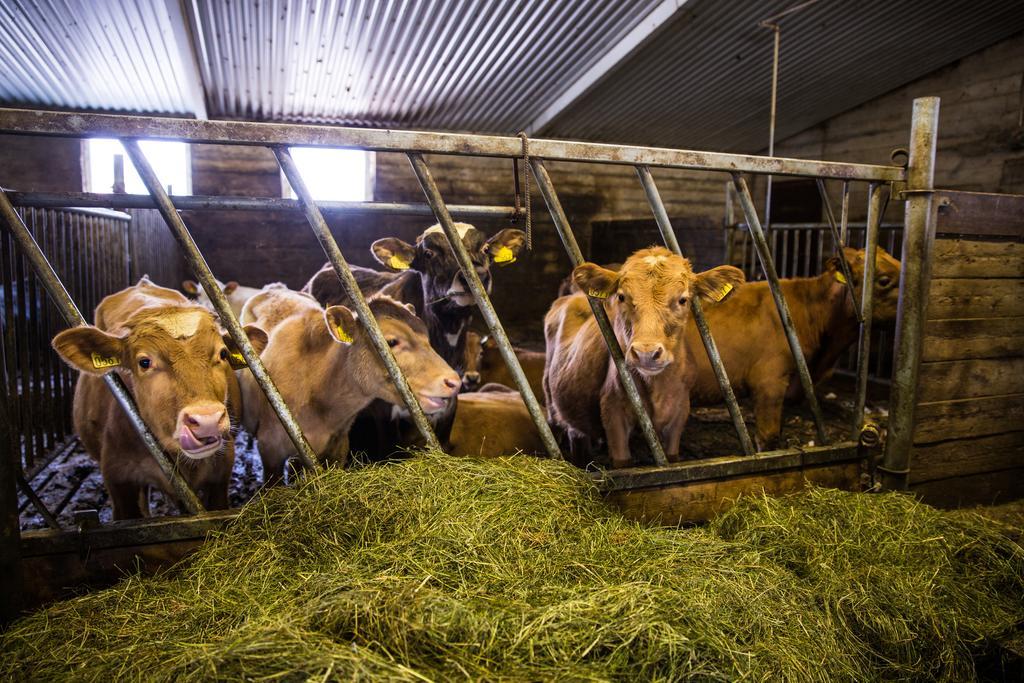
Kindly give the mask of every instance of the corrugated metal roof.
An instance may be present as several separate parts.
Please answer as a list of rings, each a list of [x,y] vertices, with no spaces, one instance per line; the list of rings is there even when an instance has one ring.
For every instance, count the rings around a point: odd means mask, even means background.
[[[188,101],[187,73],[176,46],[167,0],[105,0],[101,2],[76,2],[72,0],[0,0],[0,101],[7,104],[83,109],[188,114],[195,113]]]
[[[326,121],[379,126],[513,132],[527,124],[540,105],[548,103],[657,4],[657,0],[630,2],[537,2],[530,0],[446,0],[407,2],[403,0],[268,0],[258,3],[193,0],[190,14],[211,116],[278,120]]]
[[[757,3],[691,0],[658,36],[613,70],[600,85],[574,103],[541,131],[546,136],[730,151],[755,151],[767,148],[772,48],[772,31],[758,26],[759,21],[797,4],[797,0],[771,0]],[[935,0],[931,2],[880,0],[853,1],[823,0],[780,20],[782,31],[776,139],[782,139],[1024,30],[1024,7],[1019,0]]]

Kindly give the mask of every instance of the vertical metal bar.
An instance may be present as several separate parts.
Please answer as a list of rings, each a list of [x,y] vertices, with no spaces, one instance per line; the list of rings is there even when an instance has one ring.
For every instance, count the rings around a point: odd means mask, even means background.
[[[32,266],[37,276],[69,325],[74,326],[87,325],[86,321],[23,222],[14,209],[4,191],[0,188],[0,212],[20,249]],[[171,484],[182,503],[191,514],[201,512],[205,509],[187,483],[180,477],[173,464],[163,452],[158,442],[143,421],[133,398],[120,377],[114,372],[104,376],[107,385],[128,416],[129,420]]]
[[[781,268],[779,269],[781,272],[783,277],[791,277],[792,275],[791,265],[788,252],[788,248],[792,231],[790,230],[782,230],[780,237],[782,243],[780,259],[781,263]]]
[[[533,391],[484,287],[477,274],[474,264],[461,239],[439,190],[422,155],[409,153],[408,157],[424,194],[445,234],[483,317],[504,361],[518,388],[548,452],[552,458],[561,459],[562,455],[544,412]]]
[[[718,350],[705,316],[699,297],[693,296],[690,301],[694,318],[711,366],[714,372],[742,448],[746,455],[752,455],[755,451]],[[683,255],[661,197],[649,168],[645,166],[637,166],[636,170],[665,243],[676,254]]]
[[[221,324],[225,327],[244,358],[255,379],[263,391],[296,449],[296,454],[305,467],[315,470],[319,468],[315,455],[248,338],[243,328],[232,310],[222,289],[218,287],[209,266],[142,151],[136,138],[122,139],[123,145],[170,231],[180,246],[196,278],[201,284],[219,316]]]
[[[824,207],[827,221],[833,241],[834,252],[839,261],[840,269],[844,278],[847,289],[851,297],[855,314],[860,321],[860,310],[851,271],[843,250],[844,242],[840,234],[823,179],[817,178],[816,182]]]
[[[840,236],[840,242],[843,244],[848,244],[848,237],[849,205],[849,181],[845,179],[842,183],[841,200],[840,228],[839,232]]]
[[[632,374],[626,365],[624,356],[604,307],[591,297],[587,297],[597,325],[604,339],[618,374],[620,382],[638,422],[639,426],[657,464],[662,465],[668,464],[664,449],[645,408]],[[542,160],[533,158],[529,162],[553,219],[554,223],[572,264],[574,268],[583,263],[584,259],[549,175]]]
[[[368,334],[371,343],[384,365],[395,386],[406,405],[417,428],[429,447],[440,450],[441,447],[433,430],[401,369],[398,365],[349,267],[320,210],[317,206],[288,149],[281,147],[273,147],[278,162],[297,197],[309,224],[333,267]]]
[[[801,273],[803,277],[811,277],[811,267],[810,258],[814,236],[812,229],[802,229],[804,246],[803,251],[804,259],[802,273]]]
[[[770,116],[768,157],[774,156],[776,122],[777,112],[777,98],[781,29],[778,23],[762,22],[762,26],[769,28],[773,31],[773,55],[771,89]],[[772,176],[768,174],[766,180],[765,217],[764,224],[766,229],[771,229]]]
[[[30,309],[28,303],[28,283],[31,277],[26,268],[26,261],[22,254],[17,254],[15,260],[15,268],[17,284],[17,310],[15,318],[16,338],[18,352],[18,365],[15,377],[19,415],[18,436],[21,442],[21,452],[22,462],[31,466],[34,461],[34,451],[31,436],[31,396],[28,388],[29,378],[30,351],[27,344]]]
[[[934,200],[933,188],[939,105],[939,98],[927,97],[914,100],[907,182],[904,235],[901,256],[902,267],[896,325],[895,354],[890,400],[889,433],[880,470],[884,489],[905,490],[908,486],[910,458],[913,445],[918,380],[924,326],[930,283],[930,258],[934,239],[937,207]]]
[[[814,390],[814,386],[799,339],[794,327],[788,306],[785,300],[771,254],[765,239],[749,189],[745,180],[739,173],[732,173],[733,179],[761,264],[778,311],[781,323],[793,356],[799,378],[815,421],[816,430],[820,446],[828,443],[824,427],[824,419]]]
[[[865,261],[862,286],[862,305],[856,368],[857,377],[855,394],[854,417],[852,437],[856,440],[862,429],[868,379],[872,326],[874,287],[876,268],[876,259],[879,229],[881,218],[880,213],[884,188],[881,184],[871,183],[869,187],[869,196],[865,232]]]

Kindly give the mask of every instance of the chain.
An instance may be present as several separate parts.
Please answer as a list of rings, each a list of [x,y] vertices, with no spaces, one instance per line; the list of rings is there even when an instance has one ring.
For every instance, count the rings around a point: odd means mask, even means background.
[[[529,140],[526,132],[521,132],[517,135],[522,141],[522,158],[523,162],[522,175],[522,181],[520,181],[518,162],[518,158],[513,158],[515,190],[515,213],[518,218],[521,209],[520,196],[521,183],[525,188],[524,197],[525,209],[527,250],[532,252],[532,216],[529,159]]]

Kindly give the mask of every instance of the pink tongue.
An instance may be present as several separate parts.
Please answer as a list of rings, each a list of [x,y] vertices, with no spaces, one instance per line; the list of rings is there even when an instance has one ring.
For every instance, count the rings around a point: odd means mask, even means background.
[[[183,426],[180,431],[179,438],[179,443],[182,449],[188,451],[192,451],[199,450],[213,442],[209,440],[199,441],[188,427]]]

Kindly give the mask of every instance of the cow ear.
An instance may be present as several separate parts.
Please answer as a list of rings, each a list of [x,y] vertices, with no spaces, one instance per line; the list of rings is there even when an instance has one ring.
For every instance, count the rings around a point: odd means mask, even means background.
[[[515,262],[518,255],[526,242],[526,234],[521,230],[508,228],[501,231],[486,242],[486,249],[492,261],[499,265],[509,265]]]
[[[187,294],[191,296],[198,296],[201,290],[199,284],[193,280],[184,280],[182,283],[182,290]]]
[[[238,288],[239,284],[237,281],[230,281],[223,285],[222,289],[225,295],[229,295],[235,291]]]
[[[394,271],[403,271],[409,269],[415,256],[415,247],[395,237],[381,238],[374,242],[371,247],[372,254],[379,263]]]
[[[257,355],[261,355],[268,342],[268,336],[264,330],[256,325],[249,324],[242,327],[246,334]],[[229,361],[233,369],[242,369],[247,367],[245,360],[236,344],[228,333],[223,333],[222,336],[224,343],[229,352]]]
[[[346,307],[338,305],[334,305],[327,308],[324,313],[325,321],[330,334],[334,339],[340,343],[348,345],[353,343],[356,330],[357,323],[355,315]]]
[[[857,250],[849,247],[844,247],[843,253],[851,272],[857,277],[858,265],[863,266],[859,261],[863,259],[863,254]],[[825,271],[832,273],[836,280],[845,284],[845,277],[843,273],[839,257],[833,255],[826,260],[825,265]]]
[[[578,266],[573,270],[572,277],[574,283],[589,296],[600,299],[606,299],[614,292],[618,285],[619,274],[615,271],[607,269],[590,262],[586,262]]]
[[[82,372],[94,375],[102,375],[123,364],[126,350],[123,337],[118,337],[104,332],[93,326],[81,326],[62,331],[53,338],[52,345],[54,349],[68,365]]]
[[[745,282],[744,273],[738,268],[731,266],[720,266],[703,272],[697,275],[694,285],[695,293],[705,300],[713,302],[720,302],[737,287]]]

